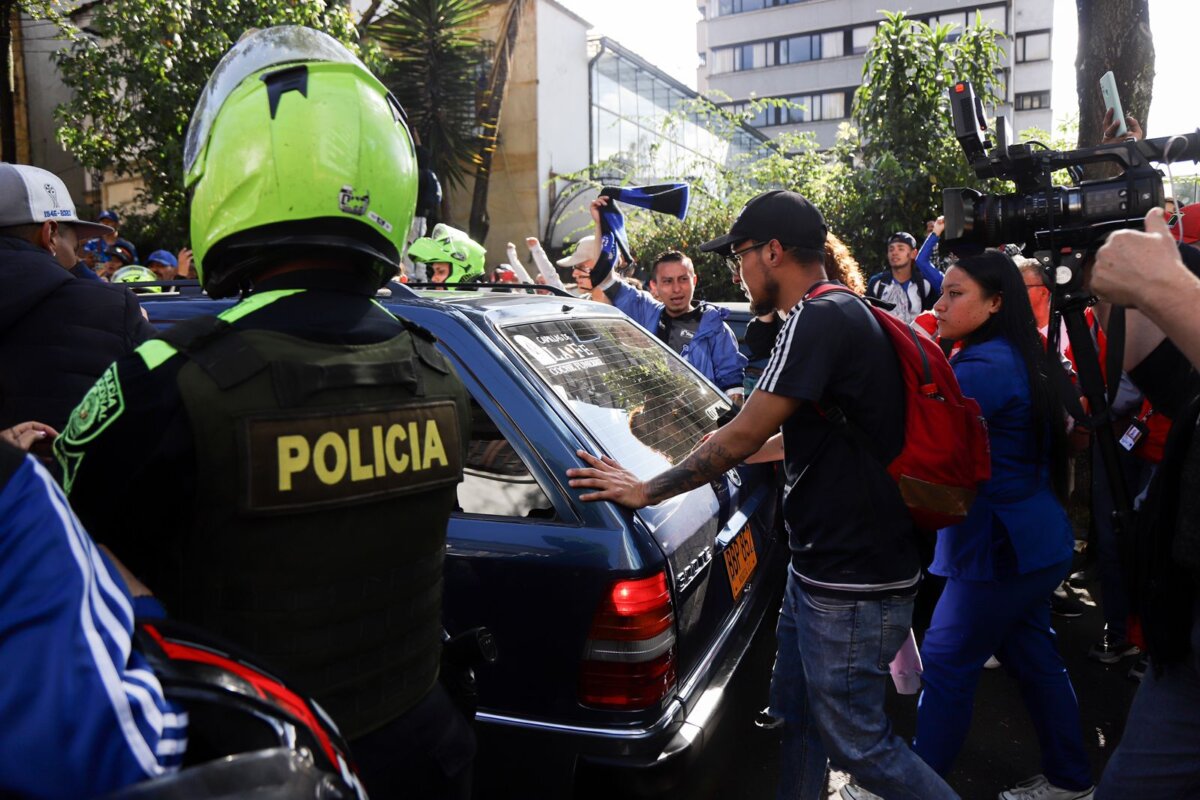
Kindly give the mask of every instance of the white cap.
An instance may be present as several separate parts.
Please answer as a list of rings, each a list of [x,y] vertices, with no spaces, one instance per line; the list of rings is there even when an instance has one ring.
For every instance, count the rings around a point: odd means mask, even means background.
[[[556,264],[561,267],[573,267],[585,261],[597,258],[595,238],[592,234],[581,238],[572,254],[557,261]]]
[[[105,225],[79,220],[74,204],[67,189],[61,180],[51,172],[33,166],[4,163],[0,163],[0,228],[28,224],[41,224],[47,221],[67,222],[75,226],[81,239],[89,239],[112,233],[113,229]]]

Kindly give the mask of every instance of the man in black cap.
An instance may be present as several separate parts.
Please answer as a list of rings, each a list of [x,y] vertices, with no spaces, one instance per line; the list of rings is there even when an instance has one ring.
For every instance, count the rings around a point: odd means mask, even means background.
[[[891,313],[906,322],[911,322],[923,311],[931,309],[940,295],[940,279],[935,286],[925,275],[913,273],[917,255],[915,238],[909,233],[901,231],[889,236],[887,250],[888,268],[872,276],[868,283],[867,293],[892,305]],[[935,245],[937,240],[933,237],[932,241]]]
[[[777,633],[778,652],[771,687],[771,708],[784,718],[780,795],[811,800],[825,797],[825,772],[830,757],[866,788],[886,797],[936,799],[958,797],[892,730],[883,708],[890,662],[908,636],[920,564],[911,518],[885,465],[902,450],[904,435],[903,381],[892,345],[865,303],[849,292],[834,292],[806,301],[808,294],[829,280],[823,264],[827,228],[819,211],[796,192],[771,191],[754,198],[743,209],[727,235],[701,245],[701,251],[722,253],[758,316],[774,309],[788,314],[770,360],[743,411],[675,467],[643,483],[614,461],[578,453],[591,467],[567,471],[572,487],[593,489],[582,500],[610,500],[635,509],[696,488],[766,448],[783,451],[786,479],[784,514],[793,556]]]

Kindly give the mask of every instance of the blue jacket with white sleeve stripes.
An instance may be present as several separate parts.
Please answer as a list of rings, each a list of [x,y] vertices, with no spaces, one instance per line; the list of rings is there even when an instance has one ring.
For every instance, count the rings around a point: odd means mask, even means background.
[[[0,684],[0,795],[11,793],[30,798],[87,798],[177,770],[186,748],[187,715],[166,700],[159,682],[139,653],[132,652],[133,602],[119,574],[81,526],[54,480],[36,460],[9,446],[0,443],[0,664],[4,664],[4,679]]]

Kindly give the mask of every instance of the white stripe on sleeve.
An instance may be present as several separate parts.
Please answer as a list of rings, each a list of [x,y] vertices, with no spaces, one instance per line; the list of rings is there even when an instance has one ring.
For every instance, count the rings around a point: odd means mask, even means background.
[[[115,654],[106,647],[103,637],[96,628],[93,617],[97,612],[91,605],[93,597],[100,597],[95,585],[95,572],[107,573],[107,570],[93,570],[86,542],[76,520],[60,490],[48,473],[40,467],[35,471],[45,486],[49,498],[62,526],[63,531],[80,572],[85,587],[80,602],[80,622],[92,659],[119,724],[121,732],[140,768],[149,776],[158,776],[168,771],[157,759],[154,748],[142,734],[135,719],[135,713],[129,702],[129,689],[122,679],[122,671],[129,657],[129,634],[114,639],[119,645]],[[166,705],[160,689],[155,680],[155,705]],[[111,610],[104,606],[102,615],[115,622]],[[114,655],[120,658],[119,665],[114,659]]]

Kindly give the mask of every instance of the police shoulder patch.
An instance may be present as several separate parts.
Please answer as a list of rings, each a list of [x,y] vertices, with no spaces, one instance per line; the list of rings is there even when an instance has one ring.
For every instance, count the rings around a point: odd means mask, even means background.
[[[108,367],[69,416],[66,428],[55,442],[54,451],[63,471],[63,488],[69,494],[79,465],[83,457],[83,446],[92,441],[121,416],[125,408],[125,404],[116,363]]]
[[[115,362],[103,373],[72,413],[62,437],[69,444],[84,444],[92,440],[97,436],[122,414],[125,406]]]

